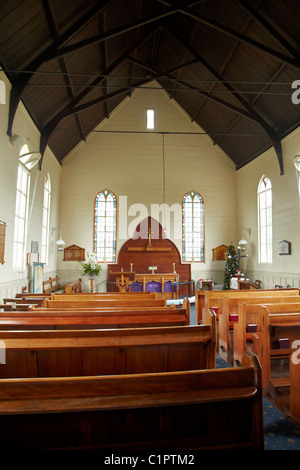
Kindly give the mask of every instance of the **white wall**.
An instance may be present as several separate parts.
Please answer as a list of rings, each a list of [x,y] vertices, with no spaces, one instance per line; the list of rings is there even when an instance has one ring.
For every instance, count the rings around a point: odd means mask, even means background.
[[[9,96],[11,86],[5,75],[0,72],[0,80],[5,83],[6,97],[5,103],[0,102],[0,220],[7,223],[5,251],[5,263],[0,265],[0,303],[4,297],[12,297],[17,292],[21,292],[23,287],[31,284],[31,268],[26,267],[25,271],[16,271],[12,270],[13,249],[14,219],[16,196],[16,185],[19,151],[21,149],[11,144],[7,135]],[[58,215],[60,176],[61,167],[51,152],[48,148],[45,154],[41,172],[36,165],[31,171],[31,177],[29,207],[29,213],[30,217],[28,225],[27,244],[27,252],[30,252],[31,240],[41,242],[41,232],[44,178],[49,172],[51,180],[52,197],[51,206],[50,227],[58,227]],[[22,103],[18,106],[12,133],[20,135],[28,146],[30,151],[35,151],[39,149],[39,133]],[[57,266],[57,250],[55,243],[57,236],[57,231],[53,237],[50,231],[50,249],[49,264],[44,267],[45,278],[56,274]]]
[[[150,216],[151,204],[163,204],[163,153],[165,161],[165,203],[169,205],[176,204],[181,206],[183,194],[192,189],[198,191],[204,199],[205,207],[205,263],[192,263],[192,276],[195,280],[210,276],[217,282],[223,282],[224,261],[212,261],[212,248],[236,241],[236,174],[234,166],[227,156],[204,135],[192,135],[203,131],[191,122],[179,106],[161,90],[150,90],[146,88],[135,92],[131,98],[127,98],[123,103],[101,127],[88,138],[87,142],[79,146],[66,158],[62,165],[60,203],[60,215],[62,235],[67,246],[74,244],[84,248],[88,254],[93,250],[93,208],[95,196],[100,190],[107,188],[114,192],[118,200],[118,206],[124,199],[120,196],[126,196],[128,210],[135,204],[144,204]],[[61,255],[58,266],[61,276],[67,281],[75,279],[80,275],[80,264],[76,262],[64,262]],[[147,108],[155,108],[155,131],[161,133],[145,132],[146,124],[145,117]],[[106,277],[106,264],[97,287],[104,288]],[[169,236],[175,242],[182,253],[182,240]],[[137,219],[138,213],[127,217],[128,225]],[[118,238],[117,250],[126,240]],[[167,133],[164,137],[164,153],[162,132]],[[118,223],[118,235],[120,235],[120,223]]]
[[[280,175],[279,167],[276,155],[273,148],[269,150],[237,172],[238,218],[238,234],[240,238],[246,238],[249,243],[249,259],[243,259],[242,264],[245,275],[252,279],[261,279],[265,288],[272,288],[277,284],[287,284],[291,286],[300,287],[300,204],[296,171],[294,165],[294,157],[300,154],[300,129],[298,128],[282,141],[284,171],[284,175]],[[273,264],[258,264],[258,230],[257,207],[257,189],[260,178],[264,175],[271,179],[273,194]],[[279,255],[279,243],[283,240],[291,241],[291,255]],[[244,228],[251,228],[250,238]]]

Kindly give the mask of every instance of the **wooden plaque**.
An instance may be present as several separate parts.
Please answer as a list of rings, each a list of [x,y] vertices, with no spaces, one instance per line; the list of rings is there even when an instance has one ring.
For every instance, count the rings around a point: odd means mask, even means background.
[[[65,248],[64,251],[64,261],[84,261],[85,259],[85,249],[80,247],[76,245],[72,245],[70,246]]]
[[[228,247],[224,245],[221,245],[217,247],[213,249],[212,248],[213,253],[212,260],[226,260],[226,252],[227,254]]]

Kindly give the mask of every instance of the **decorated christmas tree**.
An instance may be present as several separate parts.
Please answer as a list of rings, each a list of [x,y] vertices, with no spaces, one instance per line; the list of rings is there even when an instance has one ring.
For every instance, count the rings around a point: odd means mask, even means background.
[[[232,244],[228,246],[227,254],[227,258],[225,266],[224,283],[223,289],[226,290],[230,289],[230,281],[232,277],[235,277],[238,272],[238,258],[234,247]]]

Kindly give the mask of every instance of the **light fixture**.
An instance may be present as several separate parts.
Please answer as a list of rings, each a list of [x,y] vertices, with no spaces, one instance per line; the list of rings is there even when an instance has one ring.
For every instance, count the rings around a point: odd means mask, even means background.
[[[58,251],[63,251],[64,248],[62,247],[66,244],[65,243],[61,236],[60,237],[56,242],[56,245],[58,245]]]
[[[243,257],[248,257],[248,255],[244,254],[245,255],[241,255],[241,252],[246,250],[246,245],[248,245],[248,244],[247,240],[243,239],[241,239],[238,244],[237,249],[238,247],[238,269],[240,272],[240,259]]]
[[[61,232],[60,234],[60,238],[56,241],[56,245],[58,246],[58,251],[63,251],[65,243],[61,236]],[[52,235],[53,237],[53,233],[56,231],[56,227],[52,227]]]
[[[19,147],[22,145],[24,141],[22,137],[16,134],[9,136],[9,140],[11,144],[16,146]]]

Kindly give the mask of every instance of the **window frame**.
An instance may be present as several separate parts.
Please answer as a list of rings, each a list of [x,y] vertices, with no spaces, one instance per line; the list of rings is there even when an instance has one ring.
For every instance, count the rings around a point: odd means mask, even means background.
[[[41,262],[47,265],[49,261],[49,239],[50,221],[51,199],[51,182],[49,172],[45,177],[44,182],[43,189],[44,187],[43,197],[42,220],[42,231],[40,257]],[[47,206],[45,206],[45,199],[47,199]],[[43,216],[46,211],[46,217]]]
[[[116,261],[117,241],[117,199],[114,193],[111,190],[105,189],[98,192],[95,198],[94,203],[94,216],[93,239],[93,248],[98,263],[113,263]],[[110,202],[113,204],[113,216],[112,226],[113,230],[106,232],[107,222],[107,204]],[[97,215],[97,210],[98,206],[97,201],[102,195],[104,196],[105,204],[105,216]],[[97,230],[98,224],[101,225],[100,223],[101,219],[97,220],[100,216],[104,222],[102,222],[102,227],[105,227],[104,235],[100,240],[100,246],[98,246],[98,238],[97,233],[101,234],[101,230]],[[107,256],[107,249],[111,250],[110,256]],[[106,201],[111,195],[112,201]],[[103,256],[99,256],[99,252],[103,251]],[[110,237],[106,234],[111,234]]]
[[[272,215],[273,199],[271,180],[264,175],[260,179],[257,190],[257,199],[258,221],[258,264],[273,264],[273,219]]]
[[[20,162],[19,162],[17,174],[16,191],[16,198],[14,222],[13,252],[13,270],[25,269],[26,261],[26,250],[27,236],[28,216],[29,198],[30,188],[30,171]],[[22,181],[24,175],[26,175],[26,182]],[[20,176],[20,171],[23,174]]]
[[[205,234],[204,211],[204,202],[203,198],[199,192],[193,190],[186,193],[185,194],[182,199],[182,257],[184,262],[203,263],[205,262]],[[195,218],[195,214],[197,206],[195,200],[198,197],[200,205],[198,209],[200,209],[199,217]],[[186,207],[188,197],[192,199],[191,206],[187,211],[188,206]],[[192,215],[190,221],[187,220],[187,215],[190,210]],[[195,240],[195,234],[199,234],[198,235]],[[197,240],[199,241],[198,248],[197,247]],[[196,230],[198,225],[199,230]],[[197,225],[197,218],[199,222]],[[187,238],[189,238],[189,244],[187,239]]]

